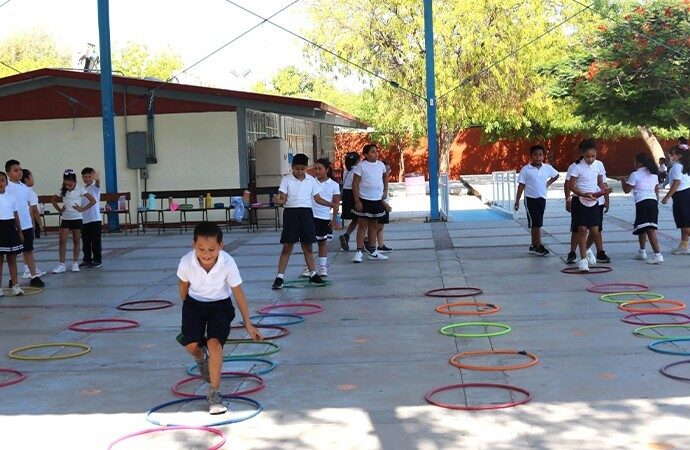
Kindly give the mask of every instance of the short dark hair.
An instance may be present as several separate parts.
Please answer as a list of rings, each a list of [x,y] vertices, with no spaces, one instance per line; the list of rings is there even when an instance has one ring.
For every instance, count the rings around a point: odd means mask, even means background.
[[[591,149],[597,150],[597,146],[595,140],[590,138],[589,138],[582,140],[578,146],[580,153],[583,153]]]
[[[309,160],[309,159],[306,154],[298,153],[293,156],[291,164],[293,166],[297,165],[301,165],[308,166]]]
[[[4,178],[7,182],[8,179],[7,174],[4,172],[0,171],[0,178]]]
[[[365,155],[368,154],[372,149],[376,149],[377,148],[376,144],[371,143],[369,144],[364,145],[362,152],[364,156]]]
[[[666,158],[664,157],[660,157],[659,160],[660,162],[664,163],[666,162]]]
[[[93,168],[89,167],[86,167],[82,169],[81,174],[82,176],[86,174],[91,173],[95,171]]]
[[[20,181],[23,182],[32,175],[31,171],[27,169],[22,169],[22,177]]]
[[[194,243],[199,236],[208,237],[215,237],[217,242],[221,243],[223,238],[223,234],[221,228],[216,224],[211,222],[205,221],[196,225],[194,229],[193,237]]]
[[[14,159],[9,159],[5,164],[5,171],[9,171],[11,167],[17,165],[21,165],[20,162]]]
[[[534,154],[535,152],[541,150],[544,154],[545,152],[545,150],[543,146],[538,144],[530,147],[530,156]]]

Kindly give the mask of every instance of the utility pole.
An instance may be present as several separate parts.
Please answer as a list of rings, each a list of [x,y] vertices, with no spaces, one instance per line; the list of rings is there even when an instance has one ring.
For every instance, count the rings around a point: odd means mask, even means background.
[[[438,174],[437,137],[435,83],[434,50],[433,27],[432,0],[424,0],[425,45],[426,90],[427,114],[428,158],[429,185],[430,195],[430,221],[438,221],[440,217],[439,209]]]

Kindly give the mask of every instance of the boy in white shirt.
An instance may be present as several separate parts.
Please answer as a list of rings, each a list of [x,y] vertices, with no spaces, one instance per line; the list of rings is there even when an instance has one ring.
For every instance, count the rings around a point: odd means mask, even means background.
[[[544,163],[545,152],[543,146],[535,145],[530,148],[531,162],[521,169],[518,178],[518,185],[514,209],[518,212],[520,199],[524,191],[525,197],[525,206],[527,211],[528,227],[531,233],[531,244],[528,252],[545,257],[549,252],[543,245],[541,241],[541,229],[543,225],[543,217],[545,209],[548,187],[559,178],[559,173],[550,165]]]
[[[82,243],[83,259],[79,267],[93,267],[97,268],[102,266],[102,246],[101,242],[102,224],[102,218],[100,210],[100,184],[99,175],[97,171],[90,167],[86,167],[81,171],[82,179],[85,185],[85,190],[96,199],[96,203],[82,213]],[[89,202],[84,198],[82,201],[82,206],[86,206]]]
[[[215,223],[203,222],[194,227],[193,250],[182,257],[177,270],[180,297],[183,302],[182,311],[182,334],[179,338],[181,343],[195,359],[201,376],[209,385],[207,398],[210,414],[222,414],[227,411],[220,389],[221,374],[223,358],[223,346],[227,340],[235,313],[231,298],[232,294],[241,313],[246,331],[255,342],[262,340],[261,334],[251,323],[247,300],[241,285],[242,279],[234,259],[227,253],[223,251],[222,231]]]

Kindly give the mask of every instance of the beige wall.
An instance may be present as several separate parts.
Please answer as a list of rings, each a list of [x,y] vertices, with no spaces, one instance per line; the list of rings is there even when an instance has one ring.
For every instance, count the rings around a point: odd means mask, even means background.
[[[148,183],[148,190],[164,190],[234,188],[240,188],[237,128],[236,112],[212,112],[204,113],[170,114],[158,115],[155,120],[157,164],[148,164],[150,177]],[[101,118],[81,118],[74,121],[68,119],[0,122],[0,151],[2,163],[11,158],[18,159],[24,167],[33,171],[36,182],[35,190],[40,195],[53,194],[60,188],[63,170],[67,168],[74,168],[78,175],[83,167],[92,166],[102,174],[102,186],[105,186],[102,129]],[[132,195],[132,218],[135,222],[135,214],[143,184],[138,178],[137,170],[127,168],[125,138],[124,118],[116,116],[116,139],[118,190],[122,192],[129,191]],[[146,131],[146,116],[131,116],[127,118],[128,131]]]

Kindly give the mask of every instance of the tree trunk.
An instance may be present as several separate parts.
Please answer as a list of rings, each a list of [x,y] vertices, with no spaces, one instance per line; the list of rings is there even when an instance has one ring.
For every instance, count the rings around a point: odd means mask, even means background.
[[[404,144],[401,140],[399,143],[400,147],[399,148],[399,164],[398,179],[399,183],[404,181],[405,167],[404,157],[405,145],[402,144]]]
[[[661,158],[665,157],[663,149],[661,145],[651,129],[645,126],[638,126],[637,128],[640,134],[648,149],[650,150],[655,161],[657,161]]]
[[[439,173],[449,173],[450,169],[449,165],[450,153],[450,148],[455,137],[456,136],[446,130],[441,129],[439,133],[438,143],[439,149]]]

